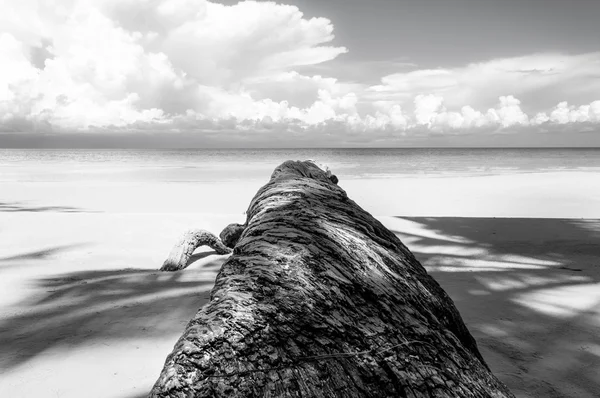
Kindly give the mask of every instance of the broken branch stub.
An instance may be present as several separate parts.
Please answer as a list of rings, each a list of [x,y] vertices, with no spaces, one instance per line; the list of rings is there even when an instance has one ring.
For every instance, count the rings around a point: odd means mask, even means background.
[[[228,254],[232,251],[224,245],[220,240],[220,239],[210,232],[202,229],[195,229],[186,232],[182,237],[175,245],[161,267],[160,271],[177,271],[187,267],[189,259],[197,248],[204,245],[208,246],[217,252],[217,254]]]
[[[219,236],[224,245],[230,248],[234,248],[240,238],[246,227],[245,225],[233,223],[223,229]]]

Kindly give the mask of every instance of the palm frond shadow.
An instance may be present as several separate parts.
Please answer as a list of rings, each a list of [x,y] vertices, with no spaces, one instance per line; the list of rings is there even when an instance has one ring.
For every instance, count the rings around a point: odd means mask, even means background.
[[[20,262],[28,260],[44,260],[51,256],[70,250],[86,246],[90,243],[83,242],[64,245],[59,245],[39,250],[30,251],[14,255],[4,257],[0,257],[0,267],[21,266]]]
[[[600,281],[600,220],[518,219],[422,218],[398,217],[404,220],[419,224],[423,233],[413,233],[401,230],[394,231],[453,299],[471,332],[477,340],[484,357],[499,356],[517,365],[515,369],[492,369],[515,392],[527,393],[533,396],[572,396],[591,397],[600,396],[600,375],[596,370],[600,365],[600,351],[593,348],[600,347],[600,334],[592,332],[600,325],[600,300],[585,303],[561,302],[553,297],[567,296],[567,292],[596,290]]]
[[[219,267],[226,259],[221,256],[199,267],[191,267],[182,272],[163,272],[156,270],[133,269],[84,271],[67,273],[57,276],[38,279],[34,286],[34,292],[22,305],[28,309],[18,315],[4,317],[0,327],[0,368],[7,369],[19,365],[56,346],[72,346],[83,345],[92,340],[109,341],[115,339],[138,338],[153,338],[168,335],[178,335],[201,306],[208,301],[210,290],[214,284],[215,267]],[[201,252],[196,259],[207,255]]]
[[[42,212],[50,212],[73,213],[84,213],[99,212],[97,211],[89,210],[77,207],[65,206],[40,206],[28,204],[20,202],[0,202],[0,212],[33,212],[37,213]]]

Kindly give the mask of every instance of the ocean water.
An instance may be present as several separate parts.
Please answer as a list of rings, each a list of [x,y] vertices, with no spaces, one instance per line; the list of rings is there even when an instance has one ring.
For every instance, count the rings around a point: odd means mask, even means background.
[[[78,150],[0,149],[0,182],[99,182],[186,182],[248,180],[267,180],[275,166],[288,159],[298,160],[313,159],[325,164],[341,179],[372,179],[414,176],[420,177],[475,176],[506,174],[539,173],[562,171],[583,171],[600,172],[600,148],[520,149],[446,149],[233,149],[147,150]]]

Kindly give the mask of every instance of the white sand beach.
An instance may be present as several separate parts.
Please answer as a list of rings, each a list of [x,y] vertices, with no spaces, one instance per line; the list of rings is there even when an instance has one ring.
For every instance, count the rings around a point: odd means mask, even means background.
[[[162,273],[158,270],[175,241],[187,228],[200,227],[217,233],[230,222],[242,222],[250,200],[265,179],[225,183],[162,183],[0,182],[0,397],[74,397],[131,398],[145,396],[157,377],[165,359],[190,318],[206,302],[219,266],[227,259],[201,248],[190,267],[179,273]],[[376,216],[403,241],[452,297],[493,371],[519,397],[600,397],[600,244],[600,176],[590,172],[573,172],[467,177],[343,180],[339,182],[352,199]]]

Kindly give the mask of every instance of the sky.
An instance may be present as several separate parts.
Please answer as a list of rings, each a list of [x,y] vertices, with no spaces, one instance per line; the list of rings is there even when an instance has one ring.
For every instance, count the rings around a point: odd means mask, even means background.
[[[600,0],[287,0],[282,3],[261,1],[145,0],[0,0],[0,147],[337,147],[600,146]]]

